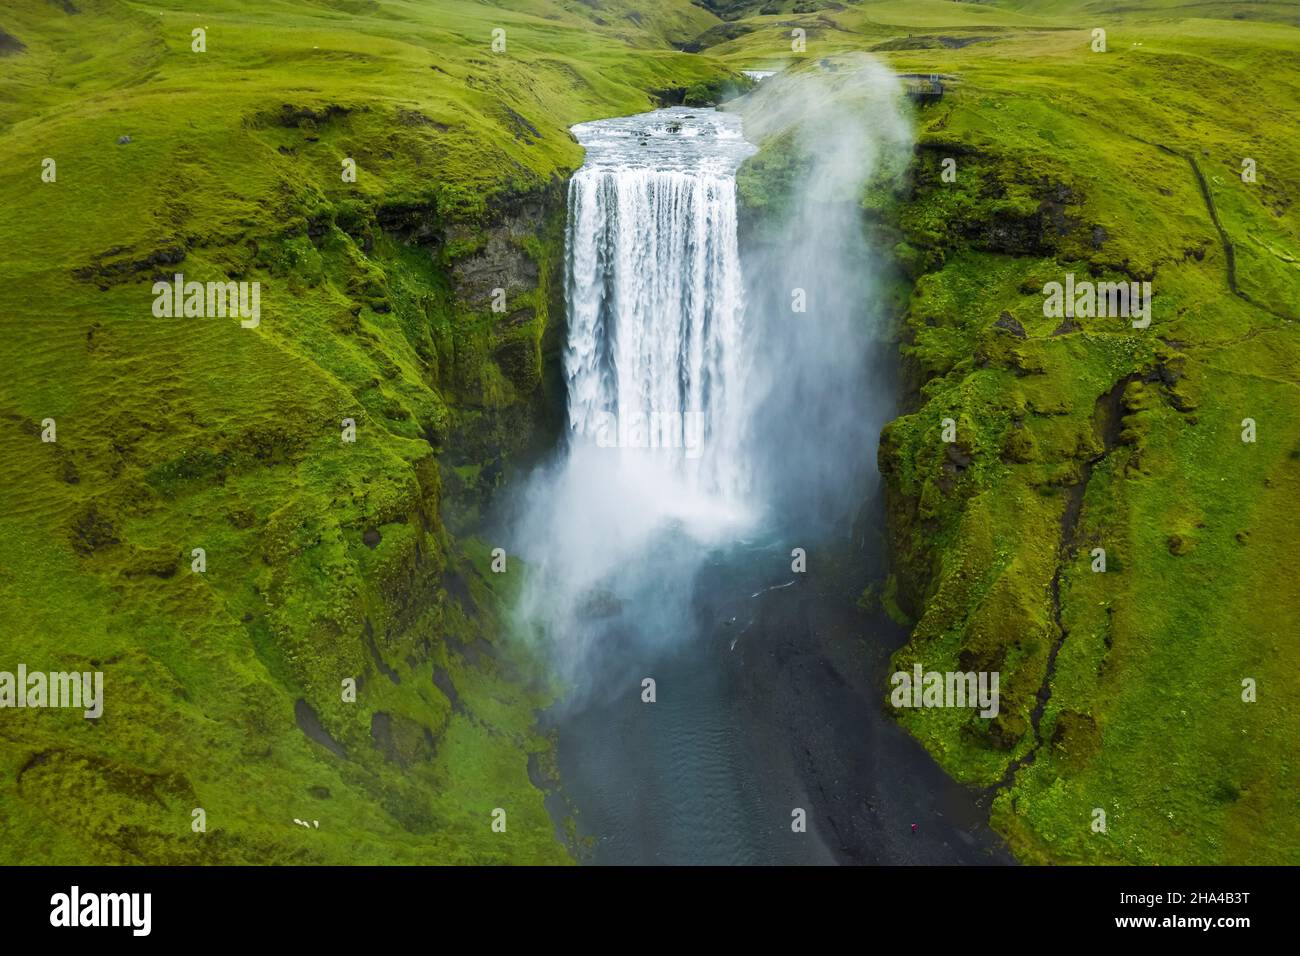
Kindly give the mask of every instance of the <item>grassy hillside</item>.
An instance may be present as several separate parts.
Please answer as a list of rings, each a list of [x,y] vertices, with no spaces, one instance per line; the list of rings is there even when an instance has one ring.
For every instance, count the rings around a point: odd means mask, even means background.
[[[914,630],[896,665],[1000,670],[1003,713],[992,726],[946,711],[912,711],[904,722],[953,775],[998,790],[992,821],[1029,862],[1300,862],[1295,673],[1300,594],[1288,574],[1300,488],[1300,224],[1296,201],[1300,4],[1061,0],[825,2],[287,0],[137,3],[120,0],[16,0],[0,11],[0,199],[6,212],[0,259],[0,466],[6,507],[0,517],[0,670],[103,669],[107,701],[98,721],[65,711],[0,711],[0,862],[564,862],[541,798],[549,750],[532,723],[549,690],[498,624],[515,578],[494,574],[474,520],[513,459],[550,434],[555,395],[546,373],[559,331],[563,178],[581,159],[567,126],[715,87],[726,69],[816,68],[839,53],[868,49],[901,72],[945,75],[943,99],[917,109],[918,148],[906,190],[864,203],[900,264],[901,340],[914,400],[880,439],[896,565],[887,602]],[[1067,274],[1152,281],[1153,323],[1043,317],[1043,287]],[[152,282],[179,272],[188,279],[260,282],[262,320],[154,317]],[[957,442],[940,440],[943,418],[957,421]],[[1242,679],[1257,681],[1258,701],[1242,702]],[[1257,182],[1239,178],[1243,158],[1256,160]],[[1089,49],[1097,27],[1107,30],[1107,53]],[[1106,573],[1090,571],[1095,547],[1106,549]],[[491,831],[493,809],[507,810],[506,833]],[[807,50],[791,52],[792,29],[805,30]]]
[[[515,452],[548,428],[542,349],[554,335],[564,208],[561,178],[581,160],[566,127],[581,120],[651,108],[650,90],[685,87],[718,74],[717,66],[666,47],[717,20],[687,3],[634,4],[397,2],[282,0],[204,4],[21,0],[0,13],[0,142],[5,225],[0,269],[0,463],[6,506],[0,520],[0,670],[103,669],[107,700],[99,721],[66,711],[5,710],[0,718],[0,862],[550,862],[566,860],[534,783],[543,779],[549,745],[533,731],[533,711],[547,698],[532,666],[504,643],[496,614],[511,577],[488,572],[488,543],[453,534],[449,519],[466,528]],[[188,279],[260,282],[261,325],[244,329],[235,318],[154,318],[152,283],[180,272]],[[506,833],[491,831],[493,809],[507,810]],[[359,683],[356,703],[343,701],[344,678]],[[194,809],[206,811],[206,834],[191,830]],[[43,420],[55,420],[57,442],[41,441]],[[206,571],[192,571],[193,548],[206,550]],[[491,311],[495,288],[505,289],[506,312]],[[205,29],[206,52],[194,52],[192,29]],[[343,181],[343,160],[356,161],[356,183]],[[341,439],[347,418],[356,421],[356,442]],[[506,50],[491,50],[496,28],[505,29]],[[42,181],[44,159],[55,160],[55,181]]]
[[[944,75],[944,97],[917,110],[918,149],[907,192],[867,203],[884,228],[896,229],[894,253],[913,281],[907,293],[901,345],[915,386],[914,407],[885,430],[880,449],[895,547],[894,612],[913,624],[912,641],[894,658],[898,669],[999,670],[1003,713],[992,723],[955,710],[905,711],[904,724],[961,780],[998,789],[993,821],[1026,861],[1285,863],[1300,862],[1297,666],[1300,593],[1290,572],[1300,475],[1300,222],[1295,206],[1300,158],[1291,139],[1300,117],[1300,6],[1293,4],[1124,4],[1045,2],[957,4],[920,0],[743,20],[751,30],[707,49],[739,67],[812,69],[841,51],[870,49],[902,72]],[[1043,316],[1043,285],[1076,277],[1152,281],[1155,302],[1151,327],[1140,331],[1121,318],[1054,319]],[[791,55],[790,30],[807,29],[807,52]],[[1092,29],[1106,29],[1107,52],[1092,51]],[[1093,573],[1093,548],[1106,549],[1106,573]],[[1256,161],[1257,182],[1240,179],[1245,157]],[[944,418],[957,422],[956,443],[941,440]],[[1241,699],[1247,677],[1260,688],[1256,703]],[[956,182],[942,180],[943,160],[956,160]],[[1256,442],[1241,441],[1246,418],[1257,423]],[[1093,832],[1096,808],[1106,812],[1106,833]]]

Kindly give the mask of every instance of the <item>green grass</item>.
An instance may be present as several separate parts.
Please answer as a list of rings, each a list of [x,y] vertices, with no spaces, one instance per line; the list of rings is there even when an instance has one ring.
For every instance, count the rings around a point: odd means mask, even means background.
[[[991,726],[963,711],[907,711],[899,718],[960,780],[999,788],[992,819],[1022,859],[1038,862],[1295,863],[1300,857],[1294,740],[1300,725],[1291,674],[1300,599],[1285,570],[1295,538],[1299,371],[1300,223],[1293,206],[1300,163],[1289,137],[1297,122],[1296,6],[1131,4],[1121,16],[1094,4],[866,3],[812,18],[806,57],[788,53],[789,18],[709,50],[733,62],[811,68],[820,57],[867,46],[902,71],[948,75],[945,99],[919,111],[914,191],[893,204],[900,264],[918,273],[903,324],[903,349],[919,384],[915,409],[889,426],[882,440],[901,605],[916,622],[911,642],[894,657],[898,669],[998,669],[1003,712]],[[1142,333],[1115,319],[1081,319],[1079,330],[1054,336],[1059,321],[1043,317],[1041,286],[1068,273],[1152,278],[1156,295],[1152,327]],[[1107,452],[1096,403],[1130,374],[1148,381],[1126,391],[1118,444]],[[1236,257],[1237,297],[1229,291],[1227,261],[1190,161],[1200,168]],[[957,469],[938,435],[945,417],[958,421],[958,446],[971,463]],[[1062,514],[1072,492],[1086,496],[1076,530],[1062,542]],[[1247,185],[1237,175],[1247,155],[1270,173]],[[1245,417],[1269,424],[1254,445],[1239,440]],[[1246,676],[1272,689],[1251,705],[1240,698]],[[958,161],[958,182],[942,183],[938,161],[948,155]],[[1106,27],[1109,53],[1089,49],[1091,27]],[[993,325],[1005,312],[1026,330],[1023,340]],[[1091,573],[1091,548],[1107,548],[1108,573]],[[1044,682],[1050,692],[1037,735],[1032,713]],[[1090,829],[1096,806],[1108,811],[1108,833]],[[935,37],[989,38],[953,49]],[[1061,568],[1059,627],[1051,581]],[[913,43],[886,42],[905,25]]]
[[[568,860],[526,767],[550,745],[533,730],[533,714],[551,698],[544,674],[504,634],[500,581],[447,530],[452,517],[469,526],[500,471],[483,467],[536,442],[546,415],[541,360],[562,250],[563,180],[582,158],[566,127],[581,120],[651,108],[653,91],[715,82],[724,70],[666,47],[716,21],[687,3],[566,8],[562,3],[212,2],[198,15],[187,4],[76,0],[76,14],[49,3],[24,0],[0,13],[0,26],[25,48],[0,60],[0,145],[6,158],[0,312],[4,326],[0,443],[6,504],[0,523],[0,606],[6,635],[0,669],[104,669],[106,713],[97,723],[60,711],[5,711],[0,724],[0,862],[560,862]],[[154,319],[151,283],[176,271],[191,279],[260,281],[262,325],[244,330],[232,319]],[[310,741],[294,722],[296,700],[307,702],[348,759]],[[499,284],[507,290],[507,317],[491,312],[486,292]],[[356,704],[341,701],[343,678],[362,679]],[[42,444],[36,425],[55,418],[58,442]],[[453,684],[457,705],[433,682],[435,667]],[[191,832],[192,809],[207,811],[207,834]],[[190,571],[194,547],[207,550],[207,572]],[[206,28],[206,53],[191,51],[192,28]],[[507,833],[490,830],[495,807],[507,810]],[[57,162],[57,182],[40,181],[43,158]],[[342,419],[356,420],[356,444],[341,441]],[[357,182],[341,180],[343,158],[356,160]],[[493,29],[506,30],[507,50],[491,51]],[[309,833],[293,817],[320,820]]]
[[[561,862],[567,859],[527,770],[553,763],[532,719],[555,688],[505,632],[502,612],[518,582],[492,574],[474,525],[506,462],[547,440],[562,246],[563,180],[582,158],[566,129],[576,121],[649,109],[658,90],[707,95],[741,68],[816,68],[823,58],[868,49],[900,72],[946,74],[944,100],[917,111],[918,150],[905,190],[863,199],[903,272],[900,342],[916,390],[911,407],[882,436],[896,572],[879,590],[915,630],[897,665],[1001,670],[1002,714],[993,726],[946,711],[908,711],[901,720],[958,779],[998,789],[992,821],[1027,862],[1298,862],[1296,647],[1300,592],[1289,586],[1300,462],[1300,223],[1296,202],[1300,4],[1067,1],[657,4],[286,1],[188,4],[74,0],[78,11],[22,0],[0,12],[0,27],[24,46],[0,58],[1,323],[0,456],[6,507],[0,519],[0,669],[103,668],[108,702],[97,723],[60,711],[5,711],[0,719],[0,862]],[[1156,295],[1151,329],[1093,318],[1062,334],[1042,312],[1042,285],[1069,272],[1150,278]],[[172,274],[262,283],[262,324],[152,317],[152,279]],[[756,215],[778,210],[796,167],[783,143],[769,143],[741,173],[741,196]],[[295,723],[295,701],[307,701],[348,760],[309,740]],[[1236,296],[1198,171],[1235,253]],[[944,417],[959,423],[956,460],[937,437]],[[364,677],[356,705],[339,699],[345,676]],[[1074,495],[1083,506],[1065,542],[1061,518]],[[1107,573],[1089,571],[1089,551],[1106,547]],[[1092,28],[1107,29],[1108,53],[1089,50]],[[190,52],[193,27],[207,28],[207,53]],[[1240,182],[1242,158],[1257,160],[1258,183]],[[193,547],[207,549],[207,573],[189,571]],[[58,421],[58,443],[40,442],[42,419]],[[504,318],[487,304],[495,286],[507,290]],[[957,183],[938,177],[945,156],[958,159]],[[1259,423],[1256,444],[1239,441],[1244,417]],[[1240,701],[1244,677],[1258,681],[1258,703]],[[1023,339],[994,324],[1006,312],[1026,331]],[[356,419],[358,442],[340,441],[341,419]],[[190,832],[193,808],[207,811],[208,833]],[[807,29],[807,52],[790,51],[793,27]],[[493,808],[507,809],[507,833],[490,831]],[[43,158],[57,161],[57,183],[40,181]],[[1095,807],[1107,810],[1108,833],[1091,832]],[[357,183],[340,180],[342,159],[357,161]],[[491,51],[493,29],[506,30],[507,52]],[[1114,422],[1102,397],[1123,391]]]

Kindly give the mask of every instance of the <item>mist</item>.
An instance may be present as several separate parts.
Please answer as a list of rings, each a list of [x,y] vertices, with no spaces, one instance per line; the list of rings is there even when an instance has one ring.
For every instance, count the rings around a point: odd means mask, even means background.
[[[910,137],[894,75],[866,57],[770,78],[724,111],[676,109],[575,127],[588,159],[571,184],[567,282],[569,426],[565,447],[519,489],[510,509],[511,549],[528,568],[514,623],[541,647],[568,691],[568,706],[625,691],[650,657],[698,634],[701,628],[697,590],[702,569],[760,541],[784,535],[806,547],[825,534],[846,531],[873,481],[876,439],[893,403],[876,374],[886,327],[876,302],[880,272],[867,243],[860,200],[868,182],[903,168]],[[739,247],[735,171],[757,146],[778,139],[795,155],[800,172],[779,216]],[[697,435],[699,447],[661,447],[650,421],[676,418],[678,434]],[[791,310],[796,288],[806,296],[807,312]]]
[[[910,157],[911,125],[900,109],[902,97],[897,77],[870,57],[858,55],[800,72],[776,74],[736,104],[751,141],[785,143],[800,171],[782,214],[754,229],[743,260],[748,303],[747,324],[755,343],[748,389],[751,409],[749,447],[757,477],[756,491],[776,526],[807,541],[848,529],[855,510],[876,491],[875,455],[880,429],[893,416],[895,352],[881,298],[882,262],[870,245],[861,199],[870,183],[886,188],[901,175]]]

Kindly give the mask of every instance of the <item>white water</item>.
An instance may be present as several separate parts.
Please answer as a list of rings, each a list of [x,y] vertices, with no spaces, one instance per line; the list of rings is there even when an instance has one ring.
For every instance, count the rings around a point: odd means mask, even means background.
[[[750,397],[747,380],[751,357],[737,237],[735,169],[755,149],[742,137],[739,117],[709,110],[678,108],[576,126],[573,132],[586,149],[586,162],[570,181],[567,247],[568,342],[565,357],[569,403],[567,444],[554,466],[534,476],[520,504],[515,543],[530,571],[518,612],[527,630],[545,638],[548,655],[578,695],[587,690],[595,656],[637,643],[667,647],[694,632],[691,601],[695,578],[713,546],[730,545],[754,527],[761,513],[752,498],[753,471],[748,445]]]
[[[884,405],[874,409],[871,370],[873,259],[863,240],[857,197],[885,154],[903,139],[890,75],[877,65],[798,77],[773,76],[741,103],[757,139],[789,128],[807,153],[807,178],[769,239],[746,249],[744,277],[737,248],[735,172],[752,148],[736,115],[681,108],[574,127],[588,158],[571,182],[567,247],[569,435],[557,461],[530,481],[510,529],[527,571],[518,614],[566,682],[566,699],[554,709],[561,774],[597,863],[825,863],[838,845],[853,860],[900,862],[918,857],[905,820],[955,815],[939,774],[869,698],[848,692],[839,666],[815,664],[824,648],[856,644],[861,617],[850,603],[809,588],[823,554],[816,518],[843,539],[865,486]],[[809,574],[791,574],[791,547],[798,545],[813,555]],[[809,831],[797,834],[789,827],[791,806],[809,808]],[[794,314],[789,291],[806,289],[812,309]],[[829,105],[856,91],[859,109],[838,110]],[[643,696],[647,677],[658,686],[654,707]],[[948,862],[954,854],[945,838],[936,856]]]
[[[741,507],[752,477],[744,454],[746,349],[743,284],[737,243],[735,169],[754,149],[742,138],[738,116],[679,108],[645,115],[578,125],[573,129],[588,158],[570,183],[567,273],[569,324],[565,361],[569,394],[569,421],[573,443],[613,450],[637,472],[651,471],[662,495],[717,498],[710,504],[729,512]]]

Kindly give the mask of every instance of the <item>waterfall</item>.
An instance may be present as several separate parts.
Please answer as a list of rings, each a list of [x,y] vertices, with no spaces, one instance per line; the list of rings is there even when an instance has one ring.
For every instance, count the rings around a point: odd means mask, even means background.
[[[747,492],[750,476],[743,450],[745,423],[745,305],[737,239],[735,169],[753,149],[741,136],[739,117],[707,110],[674,109],[616,120],[580,124],[573,131],[587,151],[587,161],[570,182],[567,247],[568,341],[565,357],[569,394],[569,424],[572,443],[610,449],[638,469],[655,471],[691,490],[735,503]]]
[[[897,82],[879,66],[773,76],[734,105],[755,143],[786,133],[798,159],[790,182],[773,182],[758,169],[752,184],[778,198],[739,251],[736,170],[752,152],[737,113],[678,108],[573,127],[587,158],[570,182],[566,252],[568,435],[556,457],[533,473],[502,530],[523,574],[513,626],[542,649],[565,689],[563,699],[547,711],[559,734],[558,765],[600,862],[713,863],[829,862],[835,855],[818,834],[818,813],[805,834],[781,826],[790,810],[868,767],[904,765],[894,752],[838,757],[855,734],[818,737],[817,760],[830,762],[805,785],[809,734],[886,720],[876,706],[846,706],[842,669],[804,666],[820,649],[856,644],[855,612],[830,587],[805,584],[803,555],[822,568],[837,560],[865,493],[884,409],[869,358],[885,311],[877,305],[875,259],[863,229],[862,189],[887,154],[910,155],[894,105]],[[877,728],[863,735],[863,748],[898,737]],[[861,813],[861,799],[851,797],[845,817]],[[839,109],[846,93],[858,108]]]
[[[572,131],[587,157],[570,182],[566,250],[568,435],[560,456],[532,476],[509,521],[510,538],[530,572],[516,609],[521,629],[543,637],[561,672],[576,683],[595,673],[602,653],[634,663],[633,644],[662,648],[691,641],[700,631],[696,592],[700,571],[762,540],[783,554],[766,585],[788,581],[789,554],[831,534],[846,539],[869,480],[883,402],[872,403],[872,370],[867,360],[873,321],[874,257],[865,244],[858,198],[882,156],[906,153],[888,71],[878,68],[804,77],[785,95],[781,76],[768,79],[739,106],[756,140],[798,129],[811,179],[742,259],[737,234],[737,169],[756,149],[742,134],[740,113],[678,108],[576,125]],[[864,93],[863,110],[842,115],[822,103],[821,84]],[[807,312],[793,309],[792,289],[806,294]]]

